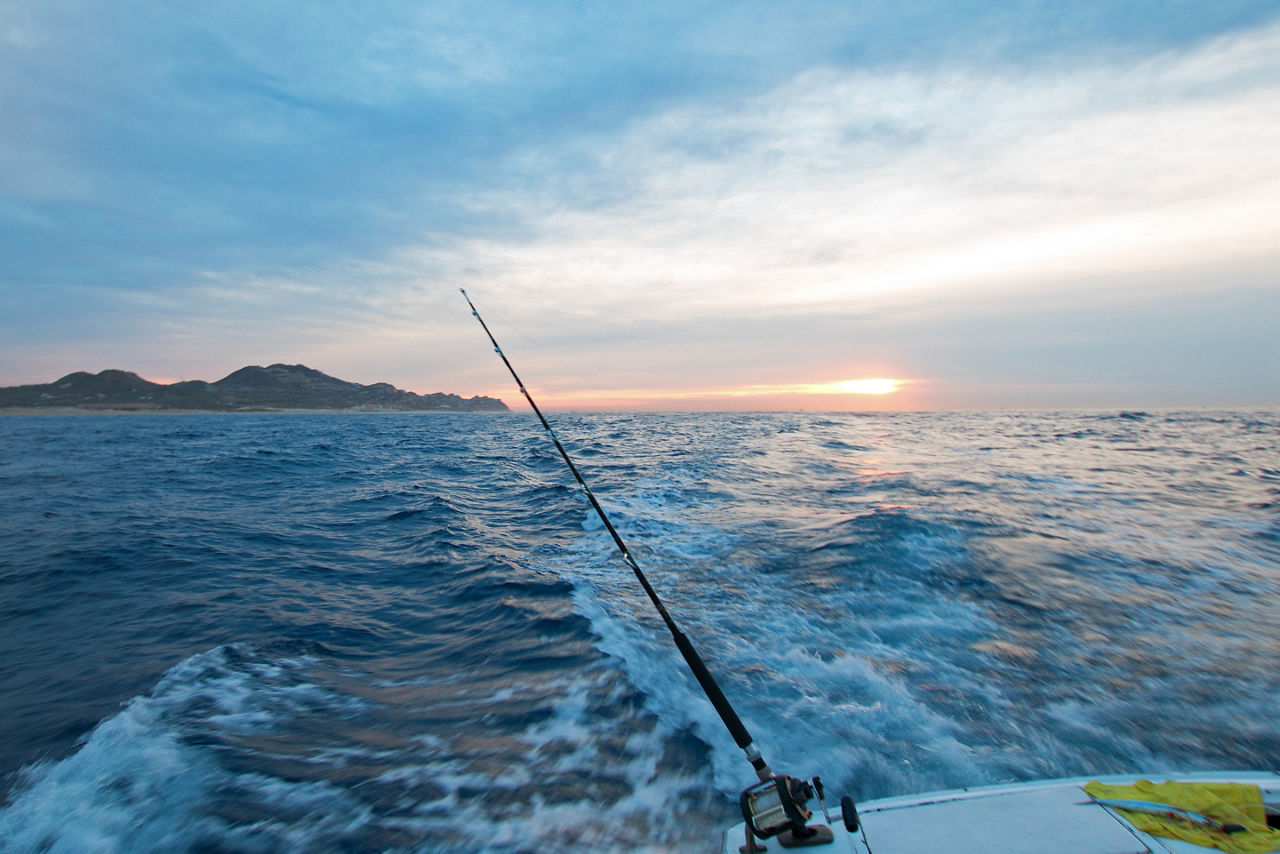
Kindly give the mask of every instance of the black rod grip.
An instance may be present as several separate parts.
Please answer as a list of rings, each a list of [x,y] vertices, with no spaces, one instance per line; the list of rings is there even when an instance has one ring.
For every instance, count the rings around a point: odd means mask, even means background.
[[[678,630],[673,633],[674,641],[704,692],[711,702],[739,748],[746,750],[752,744],[753,740],[694,647],[683,632]]]

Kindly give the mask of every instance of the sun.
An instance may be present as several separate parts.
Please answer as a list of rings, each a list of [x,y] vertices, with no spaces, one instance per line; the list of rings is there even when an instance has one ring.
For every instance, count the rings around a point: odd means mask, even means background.
[[[898,391],[902,384],[901,380],[886,378],[866,378],[862,379],[845,380],[836,384],[837,388],[846,393],[879,395],[888,394]]]
[[[874,395],[884,395],[896,392],[905,384],[904,380],[888,378],[863,378],[846,380],[814,386],[813,391],[817,393],[832,393]]]

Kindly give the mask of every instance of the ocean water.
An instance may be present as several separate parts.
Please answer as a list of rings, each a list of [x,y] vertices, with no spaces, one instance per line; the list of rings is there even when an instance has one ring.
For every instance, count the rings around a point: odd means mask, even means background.
[[[736,795],[754,776],[684,667],[659,620],[532,415],[228,415],[0,418],[0,775],[0,849],[11,851],[708,851],[736,814]],[[695,642],[775,770],[823,777],[829,793],[862,799],[946,787],[1091,773],[1280,767],[1280,414],[1273,412],[556,415],[555,427],[675,617]]]

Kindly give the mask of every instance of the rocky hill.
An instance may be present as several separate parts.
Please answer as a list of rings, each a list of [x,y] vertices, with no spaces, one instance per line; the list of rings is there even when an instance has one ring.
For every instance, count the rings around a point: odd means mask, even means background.
[[[485,412],[508,411],[502,400],[479,396],[463,398],[453,394],[437,393],[421,395],[383,383],[367,385],[344,381],[302,365],[275,364],[268,367],[247,366],[214,383],[194,380],[165,385],[151,382],[131,372],[107,369],[97,374],[77,372],[47,384],[0,388],[0,408],[115,410],[144,411],[185,410],[211,411],[284,410],[432,411]]]

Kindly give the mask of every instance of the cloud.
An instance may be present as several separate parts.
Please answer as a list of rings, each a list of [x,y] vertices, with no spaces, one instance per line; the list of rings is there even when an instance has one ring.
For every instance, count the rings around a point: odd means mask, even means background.
[[[901,292],[1016,287],[1023,289],[1157,271],[1276,262],[1280,201],[1280,27],[1225,39],[1185,52],[1019,75],[971,69],[918,72],[815,70],[759,96],[669,111],[616,133],[582,140],[576,151],[583,168],[538,193],[479,196],[476,206],[530,224],[519,240],[471,239],[419,252],[423,268],[485,285],[526,305],[572,299],[572,309],[657,318],[672,311],[744,313],[849,308]],[[592,204],[573,204],[577,187],[611,187],[614,197]]]

